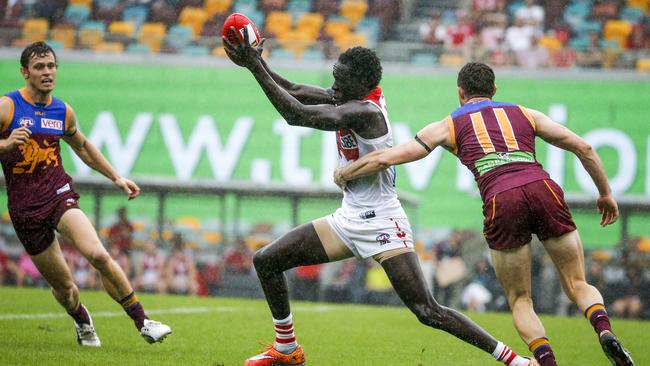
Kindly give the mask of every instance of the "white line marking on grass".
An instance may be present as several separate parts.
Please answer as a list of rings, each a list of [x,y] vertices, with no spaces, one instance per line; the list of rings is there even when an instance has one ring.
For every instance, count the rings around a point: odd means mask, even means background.
[[[256,311],[260,309],[252,307],[219,306],[217,307],[182,307],[162,309],[150,309],[146,310],[147,314],[157,315],[158,314],[185,314],[208,313],[214,312],[221,313],[228,313],[239,312]],[[0,314],[0,321],[5,320],[34,319],[44,319],[65,318],[70,316],[63,311],[54,313],[28,313]],[[298,305],[291,308],[294,311],[304,313],[323,313],[341,310],[327,305],[305,306]],[[122,311],[100,311],[94,312],[90,311],[93,318],[106,317],[120,317],[126,314]],[[344,311],[350,311],[349,308]]]
[[[190,314],[197,313],[220,312],[237,312],[242,311],[242,308],[236,307],[177,307],[179,308],[157,309],[146,310],[148,314]],[[0,314],[0,320],[36,319],[66,318],[66,317],[70,316],[63,311],[55,313],[37,313],[15,314]],[[91,312],[92,317],[118,317],[125,316],[125,311],[99,311],[97,312]]]

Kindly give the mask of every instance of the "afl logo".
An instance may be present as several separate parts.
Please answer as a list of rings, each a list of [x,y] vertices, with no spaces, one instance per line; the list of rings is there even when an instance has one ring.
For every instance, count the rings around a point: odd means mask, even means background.
[[[34,125],[35,123],[35,122],[32,118],[28,117],[21,117],[19,121],[19,125],[22,127],[26,127],[28,128]]]
[[[384,233],[380,233],[378,236],[377,234],[376,241],[381,245],[379,246],[387,244],[390,242],[390,234]]]

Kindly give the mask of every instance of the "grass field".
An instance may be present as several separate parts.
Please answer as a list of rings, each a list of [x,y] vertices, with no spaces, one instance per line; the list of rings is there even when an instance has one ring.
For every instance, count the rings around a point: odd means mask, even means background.
[[[196,365],[219,366],[242,365],[244,359],[260,350],[259,340],[274,340],[269,313],[264,302],[255,300],[142,295],[141,300],[152,317],[172,325],[173,333],[164,343],[150,345],[140,338],[131,321],[106,294],[98,292],[83,292],[82,299],[93,315],[95,324],[102,341],[100,350],[77,347],[71,320],[58,305],[47,290],[0,288],[0,365]],[[306,352],[308,365],[326,366],[369,365],[455,365],[497,365],[489,356],[444,333],[421,326],[405,308],[299,303],[294,303],[293,310],[297,335]],[[587,322],[577,318],[542,317],[560,365],[583,366],[608,365]],[[650,326],[649,322],[615,320],[614,327],[633,355],[638,366],[650,365],[649,337]],[[509,314],[468,314],[498,338],[511,345],[517,352],[526,353],[525,347],[515,332]]]

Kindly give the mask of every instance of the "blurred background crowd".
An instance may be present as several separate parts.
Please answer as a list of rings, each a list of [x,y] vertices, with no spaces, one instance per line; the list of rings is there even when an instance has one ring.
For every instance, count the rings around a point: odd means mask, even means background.
[[[254,250],[266,245],[289,227],[262,222],[251,226],[231,242],[221,242],[208,248],[196,241],[205,231],[199,227],[191,228],[187,225],[188,218],[180,218],[173,223],[169,221],[161,235],[147,227],[144,219],[129,219],[126,209],[120,208],[114,217],[107,220],[112,223],[100,230],[101,237],[113,258],[121,265],[137,290],[142,292],[258,298],[263,297],[252,262]],[[489,252],[481,234],[471,230],[434,229],[417,233],[416,247],[426,276],[438,301],[448,306],[476,311],[507,311],[507,303],[490,263]],[[602,292],[610,310],[617,317],[650,319],[650,239],[634,237],[610,250],[591,250],[586,253],[587,280]],[[352,258],[341,262],[297,268],[287,273],[293,299],[315,301],[397,305],[401,304],[381,266],[372,260],[362,261]],[[533,292],[536,309],[543,313],[574,316],[578,311],[563,294],[554,267],[538,241],[533,244],[534,251],[532,272]],[[47,286],[15,236],[12,226],[6,216],[0,225],[0,286]],[[66,243],[66,238],[59,237],[67,261],[80,288],[97,289],[101,286],[98,275],[84,258]]]
[[[272,58],[316,60],[331,59],[350,46],[363,45],[376,48],[383,61],[409,62],[416,65],[458,66],[469,60],[483,60],[497,67],[514,66],[528,68],[623,68],[650,71],[650,24],[648,0],[465,0],[461,1],[397,0],[69,0],[0,0],[0,46],[21,47],[35,40],[46,39],[58,49],[86,49],[101,53],[124,53],[143,54],[176,53],[191,56],[213,55],[224,58],[220,37],[222,23],[231,12],[243,12],[258,26],[263,37],[269,38],[267,50]]]

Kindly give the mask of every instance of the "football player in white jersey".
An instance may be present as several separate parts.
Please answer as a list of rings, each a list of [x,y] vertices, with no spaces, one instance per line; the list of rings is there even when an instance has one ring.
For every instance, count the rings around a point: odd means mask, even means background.
[[[517,355],[461,313],[437,304],[424,279],[417,255],[413,248],[412,233],[406,216],[399,202],[394,185],[394,170],[389,169],[350,184],[345,191],[342,206],[332,215],[298,226],[255,253],[254,264],[272,314],[276,333],[275,343],[260,354],[246,360],[246,366],[301,365],[305,363],[304,352],[296,341],[284,272],[295,267],[336,261],[355,256],[363,259],[372,257],[382,265],[398,295],[423,324],[445,331],[491,354],[506,365],[516,366],[536,365],[535,362]],[[383,71],[375,51],[361,47],[354,47],[341,54],[333,69],[334,82],[331,88],[294,84],[272,71],[260,56],[261,48],[255,49],[249,45],[247,31],[241,39],[231,27],[236,44],[232,44],[224,37],[224,46],[234,63],[249,69],[270,101],[289,124],[336,132],[341,164],[347,164],[370,152],[392,145],[391,131],[381,90],[378,86]]]

